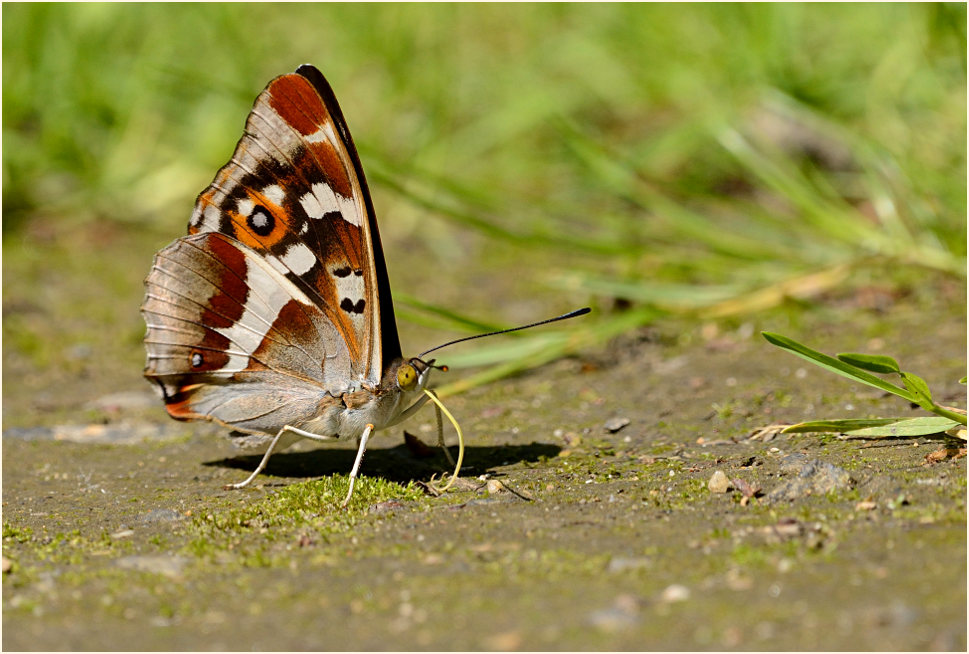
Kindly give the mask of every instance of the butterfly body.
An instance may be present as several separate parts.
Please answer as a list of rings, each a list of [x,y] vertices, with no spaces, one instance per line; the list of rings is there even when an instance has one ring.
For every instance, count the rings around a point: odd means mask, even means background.
[[[402,358],[388,278],[369,191],[353,141],[329,84],[313,66],[301,66],[295,73],[274,78],[256,100],[234,154],[197,199],[187,234],[157,253],[146,281],[146,296],[142,311],[148,327],[145,339],[148,356],[145,376],[160,388],[169,416],[181,420],[209,420],[228,426],[251,442],[270,442],[270,452],[298,439],[363,439],[358,459],[369,434],[406,418],[420,407],[431,366],[419,360]]]

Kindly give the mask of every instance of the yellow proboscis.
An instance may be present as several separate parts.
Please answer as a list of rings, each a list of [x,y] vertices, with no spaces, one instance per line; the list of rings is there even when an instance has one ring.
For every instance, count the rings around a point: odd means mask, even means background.
[[[432,391],[424,388],[424,392],[437,407],[450,421],[454,427],[458,436],[459,446],[459,451],[454,473],[449,481],[442,488],[433,487],[434,491],[442,494],[450,488],[458,477],[463,460],[464,452],[464,446],[463,433],[457,421]]]

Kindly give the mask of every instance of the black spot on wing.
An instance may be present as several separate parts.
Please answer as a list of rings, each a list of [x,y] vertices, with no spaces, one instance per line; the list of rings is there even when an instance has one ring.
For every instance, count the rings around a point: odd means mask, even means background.
[[[349,298],[345,298],[341,301],[340,308],[349,313],[363,314],[366,304],[365,299],[360,299],[355,305]]]

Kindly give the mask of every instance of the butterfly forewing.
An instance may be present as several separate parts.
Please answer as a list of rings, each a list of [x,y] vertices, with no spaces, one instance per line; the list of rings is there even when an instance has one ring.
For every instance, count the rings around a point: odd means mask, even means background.
[[[270,432],[309,420],[332,398],[365,387],[376,389],[387,366],[400,352],[387,275],[366,182],[349,132],[329,85],[316,69],[305,65],[295,73],[275,78],[256,100],[234,154],[198,198],[187,235],[159,252],[146,282],[147,294],[143,310],[148,327],[146,376],[161,386],[170,415],[183,419],[209,418],[248,431]]]
[[[312,299],[335,325],[349,351],[354,380],[378,385],[386,355],[382,352],[380,335],[381,311],[377,267],[383,268],[383,261],[376,258],[372,239],[377,238],[367,190],[353,146],[328,84],[322,95],[317,86],[323,79],[312,81],[297,73],[276,77],[257,99],[247,121],[245,133],[228,164],[220,170],[212,184],[199,196],[189,228],[190,233],[217,231],[236,238],[262,256]]]

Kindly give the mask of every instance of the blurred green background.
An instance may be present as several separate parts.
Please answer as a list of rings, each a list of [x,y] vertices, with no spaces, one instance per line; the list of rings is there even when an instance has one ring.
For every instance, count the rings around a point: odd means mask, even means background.
[[[668,315],[733,321],[784,303],[816,301],[835,290],[880,284],[892,291],[944,279],[964,292],[966,244],[966,6],[917,4],[813,5],[472,4],[448,5],[80,4],[3,4],[3,307],[5,424],[42,420],[92,394],[140,384],[143,327],[137,309],[153,252],[183,232],[195,198],[229,157],[254,98],[270,79],[307,61],[319,67],[334,86],[356,141],[375,197],[405,344],[419,351],[456,332],[526,321],[591,302],[596,317],[450,353],[449,364],[498,364],[467,380],[482,381],[548,360]]]

